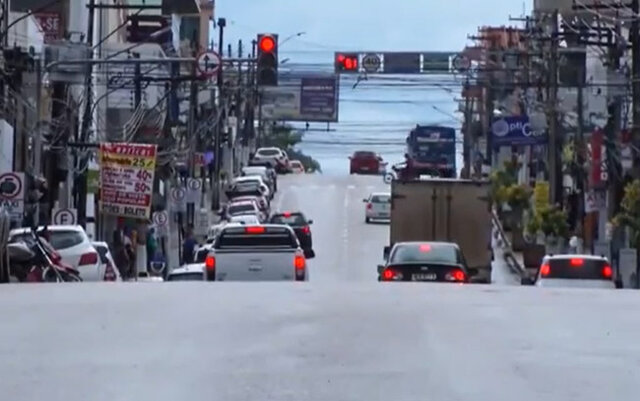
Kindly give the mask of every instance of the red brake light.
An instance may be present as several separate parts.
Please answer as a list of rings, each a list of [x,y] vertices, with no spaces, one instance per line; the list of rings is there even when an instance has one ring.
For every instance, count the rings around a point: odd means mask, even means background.
[[[215,268],[216,263],[215,258],[214,256],[207,256],[205,260],[205,265],[207,270],[209,271],[213,271]]]
[[[283,216],[287,218],[291,217],[291,212],[285,212],[284,211]]]
[[[432,247],[428,244],[421,244],[419,248],[420,251],[423,252],[430,252],[431,248]]]
[[[609,265],[605,265],[602,270],[602,275],[606,278],[612,278],[613,274],[613,270],[612,269]]]
[[[453,276],[456,281],[458,281],[462,282],[466,280],[466,276],[464,272],[461,270],[457,270],[453,272]]]
[[[579,258],[574,258],[570,260],[570,265],[575,267],[580,266],[581,266],[584,264],[584,260]]]
[[[245,228],[245,232],[249,234],[262,234],[265,232],[265,228],[261,226],[250,226]]]
[[[303,233],[308,235],[309,233],[310,235],[310,230],[309,226],[304,226],[302,229]]]
[[[81,265],[92,265],[97,263],[98,261],[98,254],[95,252],[90,252],[82,255],[78,264]]]
[[[390,269],[385,269],[383,272],[383,279],[386,280],[392,280],[395,275],[394,271]]]
[[[296,270],[301,270],[305,269],[306,265],[306,261],[303,255],[296,255],[294,261],[294,265]]]
[[[543,276],[548,276],[550,273],[550,266],[547,264],[545,264],[541,266],[540,270],[540,274]]]
[[[372,209],[372,203],[368,203],[367,205],[367,209]]]

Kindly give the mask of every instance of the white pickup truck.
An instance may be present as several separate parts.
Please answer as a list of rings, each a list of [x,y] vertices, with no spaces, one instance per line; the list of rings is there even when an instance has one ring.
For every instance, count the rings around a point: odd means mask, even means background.
[[[268,224],[270,225],[254,225],[250,226],[232,225],[225,226],[216,237],[211,251],[205,261],[207,281],[308,281],[308,275],[306,259],[294,232],[289,226]]]

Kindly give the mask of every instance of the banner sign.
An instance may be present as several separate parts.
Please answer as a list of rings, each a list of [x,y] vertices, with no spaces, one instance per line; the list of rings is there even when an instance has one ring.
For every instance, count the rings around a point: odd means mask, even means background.
[[[539,145],[547,143],[547,134],[543,131],[536,131],[532,129],[528,115],[521,115],[519,116],[502,117],[494,120],[491,129],[493,144],[494,147],[509,146],[516,146]]]
[[[267,120],[280,121],[325,122],[338,122],[339,88],[339,79],[334,75],[310,75],[306,76],[284,75],[280,78],[281,84],[277,87],[264,88],[262,100],[262,108],[263,118]]]
[[[157,146],[148,144],[110,143],[101,143],[99,155],[100,169],[100,212],[107,214],[140,219],[150,219],[150,214],[157,150]]]
[[[592,188],[603,188],[607,186],[608,180],[608,172],[606,156],[607,156],[604,134],[602,130],[596,129],[591,135],[590,148],[591,146],[591,165],[590,184]]]

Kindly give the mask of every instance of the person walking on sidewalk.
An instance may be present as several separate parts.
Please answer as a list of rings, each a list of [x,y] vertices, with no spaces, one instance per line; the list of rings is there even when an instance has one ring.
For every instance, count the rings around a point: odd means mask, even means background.
[[[182,258],[183,259],[182,264],[188,264],[193,263],[194,253],[197,243],[193,235],[193,228],[190,224],[185,233],[185,238],[183,243],[183,247]]]

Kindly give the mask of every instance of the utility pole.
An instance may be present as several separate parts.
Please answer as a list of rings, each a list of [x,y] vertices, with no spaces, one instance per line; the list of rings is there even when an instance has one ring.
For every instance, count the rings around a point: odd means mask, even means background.
[[[637,147],[640,142],[640,33],[639,35],[640,24],[638,15],[640,12],[640,0],[632,0],[631,4],[632,14],[631,30],[632,54],[632,72],[631,76],[632,82],[632,118],[633,122],[632,129],[632,144]],[[640,163],[640,159],[637,155],[633,157],[633,164],[636,169]]]
[[[613,100],[613,104],[612,111],[613,111],[611,136],[607,148],[611,150],[607,156],[607,161],[616,166],[614,174],[609,174],[610,181],[609,210],[609,215],[614,216],[618,213],[624,193],[624,181],[622,178],[622,165],[619,159],[614,140],[617,136],[621,135],[622,125],[622,98],[616,94]],[[615,28],[615,40],[611,40],[609,48],[609,54],[610,60],[609,67],[614,73],[618,74],[621,67],[621,57],[624,51],[621,45],[624,45],[624,41],[620,41],[621,33],[621,24],[617,22]],[[610,154],[615,151],[617,154]],[[612,161],[618,160],[616,163]]]
[[[81,173],[77,175],[74,171],[75,182],[74,187],[76,190],[76,205],[78,217],[78,223],[84,227],[86,224],[87,183],[87,159],[84,155],[80,157],[78,165],[80,169]],[[85,101],[80,136],[80,142],[87,142],[91,125],[91,114],[93,99],[92,77],[93,65],[88,64],[85,80]],[[87,41],[90,48],[93,46],[94,24],[95,14],[95,0],[89,0],[88,8],[89,14],[87,32]],[[93,50],[89,54],[89,59],[93,59]]]
[[[141,106],[142,99],[142,86],[141,79],[142,81],[141,64],[137,62],[134,67],[134,83],[135,87],[134,92],[134,110]],[[133,58],[139,59],[141,55],[137,52],[133,53]]]
[[[558,65],[557,61],[558,53],[558,38],[559,34],[558,19],[558,10],[556,9],[552,14],[552,35],[550,43],[549,68],[549,81],[547,99],[547,107],[549,119],[548,125],[549,129],[548,164],[550,195],[550,204],[561,203],[562,197],[562,177],[558,145],[559,140],[558,125],[557,103],[558,85]]]
[[[216,111],[221,118],[216,121],[214,143],[214,176],[215,182],[214,199],[212,203],[215,211],[220,208],[221,188],[220,176],[222,164],[222,157],[221,134],[224,125],[221,120],[222,116],[222,110],[224,106],[223,91],[224,86],[223,81],[224,77],[223,72],[223,67],[222,64],[218,70],[217,78],[218,98],[218,103]],[[223,42],[224,38],[224,29],[226,25],[226,18],[219,18],[217,22],[219,31],[218,54],[222,57],[224,46]]]
[[[34,157],[33,162],[34,170],[34,174],[38,176],[42,174],[42,130],[40,125],[42,110],[41,111],[42,105],[42,65],[43,59],[39,57],[35,60],[36,76],[36,117],[34,145]]]

